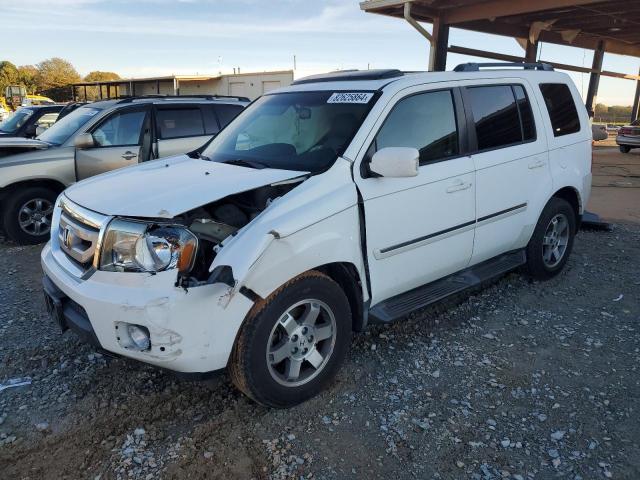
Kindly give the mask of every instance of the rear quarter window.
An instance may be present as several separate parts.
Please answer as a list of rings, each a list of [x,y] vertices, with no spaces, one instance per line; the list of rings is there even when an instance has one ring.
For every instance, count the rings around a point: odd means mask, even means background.
[[[540,84],[540,88],[551,123],[553,131],[555,137],[576,133],[580,131],[580,123],[577,110],[570,89],[566,84],[558,83],[549,83],[547,84]]]
[[[199,107],[177,107],[173,108],[164,108],[158,110],[156,116],[161,138],[166,139],[205,135],[205,132],[202,114]]]

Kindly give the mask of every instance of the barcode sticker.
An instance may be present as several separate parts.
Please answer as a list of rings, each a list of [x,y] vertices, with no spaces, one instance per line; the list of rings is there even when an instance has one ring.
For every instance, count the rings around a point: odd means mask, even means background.
[[[364,104],[368,103],[373,96],[373,93],[369,92],[336,92],[331,95],[327,101],[327,103],[351,103]]]

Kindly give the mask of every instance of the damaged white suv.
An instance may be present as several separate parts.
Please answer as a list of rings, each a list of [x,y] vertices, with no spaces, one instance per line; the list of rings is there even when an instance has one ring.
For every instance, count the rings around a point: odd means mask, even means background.
[[[278,407],[293,405],[318,393],[337,372],[349,348],[352,331],[360,331],[370,322],[387,322],[525,264],[533,278],[546,279],[558,273],[567,261],[591,185],[591,130],[586,110],[569,78],[539,63],[513,69],[485,70],[476,64],[466,64],[451,72],[406,74],[396,70],[345,72],[303,79],[258,99],[198,152],[101,175],[72,185],[57,199],[51,239],[42,252],[45,294],[50,313],[64,330],[70,328],[101,349],[198,378],[226,367],[237,387],[261,404]]]

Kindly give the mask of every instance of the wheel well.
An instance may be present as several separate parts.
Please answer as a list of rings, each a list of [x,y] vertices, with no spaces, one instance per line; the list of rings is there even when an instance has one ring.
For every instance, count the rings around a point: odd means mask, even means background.
[[[561,198],[568,202],[572,207],[574,211],[576,217],[576,221],[580,221],[581,216],[580,211],[581,206],[580,199],[578,192],[572,187],[565,187],[554,193],[553,197]]]
[[[340,286],[348,298],[352,314],[352,331],[361,331],[365,328],[364,308],[361,279],[356,268],[352,263],[330,263],[313,269],[326,274]]]
[[[0,189],[0,201],[4,200],[4,199],[9,193],[21,188],[30,187],[42,187],[49,188],[59,194],[66,188],[65,185],[58,181],[50,179],[35,179],[23,181],[8,185]]]

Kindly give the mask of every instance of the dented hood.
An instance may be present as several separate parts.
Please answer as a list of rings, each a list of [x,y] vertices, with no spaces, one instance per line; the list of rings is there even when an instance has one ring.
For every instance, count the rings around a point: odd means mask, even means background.
[[[172,218],[182,213],[233,194],[302,176],[307,172],[273,169],[256,169],[213,162],[182,155],[148,162],[136,166],[120,169],[79,182],[67,189],[64,194],[72,201],[84,207],[102,214],[154,218]]]

